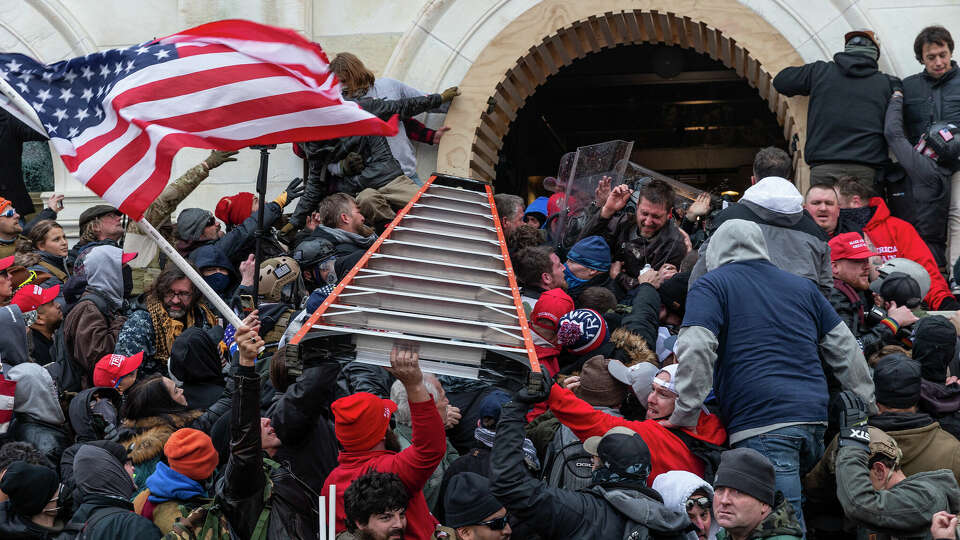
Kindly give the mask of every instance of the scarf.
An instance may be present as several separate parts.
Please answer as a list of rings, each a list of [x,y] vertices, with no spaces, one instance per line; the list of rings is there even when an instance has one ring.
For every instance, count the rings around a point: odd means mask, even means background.
[[[582,279],[575,276],[570,270],[567,264],[565,262],[564,267],[564,275],[566,282],[568,285],[568,290],[574,290],[578,289],[584,285],[589,280]]]
[[[186,324],[170,317],[160,301],[154,296],[150,296],[146,301],[146,308],[151,317],[154,331],[154,345],[155,351],[154,358],[159,359],[165,362],[169,359],[173,341],[183,332],[184,328],[195,326],[194,309],[187,310]],[[202,304],[197,304],[197,308],[201,310],[209,326],[214,326],[216,321],[211,312]]]
[[[529,438],[524,438],[522,449],[524,456],[524,460],[530,470],[540,470],[540,464],[535,447]],[[495,432],[478,425],[475,430],[475,438],[489,448],[493,448]]]

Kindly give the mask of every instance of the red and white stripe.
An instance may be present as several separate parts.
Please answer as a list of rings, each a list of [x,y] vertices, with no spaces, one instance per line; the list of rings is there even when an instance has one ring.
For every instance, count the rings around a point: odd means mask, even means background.
[[[69,139],[58,137],[50,138],[70,172],[86,186],[133,218],[138,219],[167,184],[174,155],[182,146],[231,150],[253,145],[318,140],[357,135],[395,135],[397,118],[384,122],[341,97],[340,86],[321,48],[292,31],[240,20],[227,20],[207,24],[156,41],[161,44],[175,44],[179,58],[140,69],[118,82],[103,99],[104,121]]]
[[[7,380],[0,373],[0,435],[5,434],[8,430],[11,421],[13,417],[16,381]]]

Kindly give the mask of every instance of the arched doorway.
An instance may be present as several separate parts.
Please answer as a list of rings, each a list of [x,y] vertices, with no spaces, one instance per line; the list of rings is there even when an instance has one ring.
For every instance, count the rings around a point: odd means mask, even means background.
[[[475,129],[469,164],[470,175],[491,182],[496,180],[510,191],[522,191],[523,175],[501,159],[521,154],[516,147],[531,142],[522,134],[509,134],[514,127],[522,129],[534,118],[546,126],[547,143],[566,153],[578,146],[612,138],[639,139],[639,153],[646,148],[674,148],[651,144],[637,129],[622,129],[600,128],[588,137],[562,135],[543,114],[542,107],[558,109],[545,94],[563,93],[563,87],[574,90],[558,100],[568,100],[579,92],[582,97],[573,106],[591,100],[595,107],[592,116],[617,125],[617,120],[596,111],[625,101],[636,110],[660,106],[673,107],[674,114],[694,114],[697,109],[704,110],[705,120],[712,115],[742,117],[687,125],[676,117],[672,122],[683,131],[700,132],[672,138],[685,147],[684,141],[696,141],[701,148],[712,139],[723,141],[722,133],[737,129],[755,122],[757,130],[768,131],[772,120],[781,128],[782,137],[766,136],[745,146],[729,147],[711,156],[725,166],[704,168],[724,173],[742,167],[745,148],[769,145],[784,146],[799,134],[799,124],[786,99],[772,88],[772,74],[745,48],[716,28],[675,14],[638,10],[607,13],[572,22],[527,51],[499,80]],[[708,178],[695,168],[668,166],[667,171],[689,173],[687,180]],[[671,152],[676,163],[690,163],[693,152]],[[610,93],[610,100],[590,94],[599,88]],[[665,85],[674,87],[667,90],[637,91]],[[769,112],[757,111],[756,102],[764,102]],[[653,98],[652,102],[638,107],[644,96]],[[665,169],[662,164],[647,162],[648,167]],[[669,128],[670,119],[653,127]],[[798,152],[794,162],[805,169]],[[615,68],[602,65],[605,56]],[[501,178],[512,171],[515,178]],[[668,99],[656,101],[657,94]]]

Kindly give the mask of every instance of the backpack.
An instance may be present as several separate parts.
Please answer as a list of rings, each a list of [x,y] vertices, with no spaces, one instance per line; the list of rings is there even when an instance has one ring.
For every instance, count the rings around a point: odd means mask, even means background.
[[[61,392],[77,392],[81,391],[86,372],[73,358],[69,348],[66,344],[62,326],[54,334],[50,354],[53,361],[45,367],[57,384]],[[85,300],[91,301],[103,315],[108,315],[111,311],[105,299],[97,294],[84,294],[77,304]]]
[[[568,426],[561,426],[548,446],[544,460],[542,479],[550,486],[574,491],[588,487],[592,483],[593,465],[593,457],[585,451],[581,442]]]
[[[230,540],[231,536],[229,523],[223,513],[221,495],[217,494],[211,502],[192,511],[189,515],[192,525],[179,519],[174,523],[173,528],[166,538],[176,538],[184,540]],[[264,472],[266,479],[263,495],[265,504],[259,515],[252,535],[249,540],[266,540],[272,501],[272,493],[273,483],[270,477],[271,473],[280,468],[280,464],[268,458],[263,458]],[[187,508],[181,505],[181,514],[187,514]]]
[[[699,458],[704,464],[704,473],[701,477],[712,486],[720,463],[720,456],[723,451],[728,450],[725,447],[704,441],[694,437],[679,428],[669,428],[669,431],[679,438],[693,455]]]

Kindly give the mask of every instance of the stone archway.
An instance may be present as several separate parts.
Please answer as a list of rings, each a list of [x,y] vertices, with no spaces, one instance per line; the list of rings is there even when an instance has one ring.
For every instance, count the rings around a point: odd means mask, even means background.
[[[802,149],[806,116],[806,98],[785,98],[771,89],[771,76],[786,66],[803,64],[804,59],[789,39],[759,13],[738,0],[713,0],[707,3],[696,0],[597,0],[585,3],[574,0],[545,0],[535,3],[502,0],[493,15],[470,26],[471,30],[461,41],[448,41],[454,55],[442,71],[423,71],[421,62],[440,52],[429,34],[425,34],[429,46],[399,45],[386,74],[403,77],[422,72],[438,79],[428,81],[435,86],[458,83],[463,92],[450,109],[443,123],[452,128],[436,150],[436,171],[491,180],[502,138],[523,102],[551,75],[578,58],[621,45],[643,43],[685,46],[726,64],[758,91],[779,119],[788,142],[797,134],[797,147]],[[450,20],[425,9],[422,34],[429,28],[434,32]],[[803,187],[809,171],[802,157],[796,160],[798,181]],[[511,7],[511,13],[499,14]]]
[[[611,48],[631,44],[651,43],[688,48],[707,55],[735,71],[764,99],[782,127],[785,140],[790,141],[797,132],[797,123],[786,99],[772,87],[772,76],[750,52],[720,30],[676,14],[636,10],[606,13],[575,22],[546,38],[518,60],[496,85],[494,94],[487,99],[488,107],[482,112],[474,135],[469,166],[472,177],[493,182],[500,147],[518,111],[539,86],[562,68],[581,58]]]

